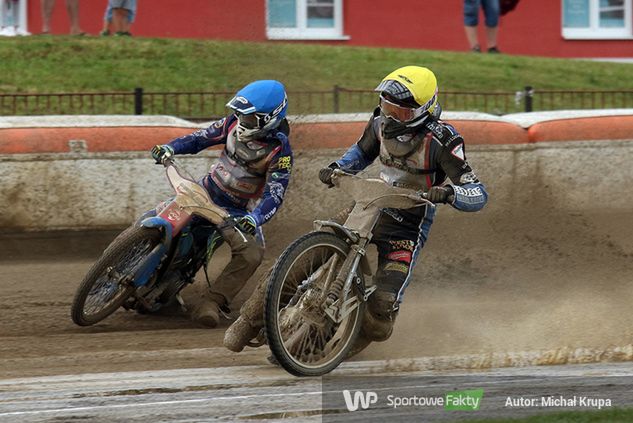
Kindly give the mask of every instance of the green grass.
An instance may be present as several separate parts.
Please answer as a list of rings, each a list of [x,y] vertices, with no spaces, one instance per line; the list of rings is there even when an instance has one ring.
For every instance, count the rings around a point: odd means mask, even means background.
[[[560,412],[548,414],[543,414],[524,418],[508,419],[494,419],[466,420],[470,423],[629,423],[633,421],[633,409],[621,409],[615,408],[596,411],[578,411]]]
[[[188,90],[232,91],[254,79],[273,78],[282,80],[290,90],[330,89],[335,84],[352,88],[373,88],[382,77],[398,66],[410,64],[428,66],[437,74],[441,88],[445,90],[471,90],[478,91],[517,90],[528,84],[543,89],[633,89],[633,65],[543,58],[398,49],[344,47],[298,44],[229,42],[178,39],[45,37],[0,38],[0,93],[37,93],[48,92],[130,90],[138,86],[151,90],[183,91]]]
[[[403,49],[346,47],[309,44],[228,42],[211,40],[32,36],[16,38],[0,38],[0,93],[39,93],[131,91],[136,87],[143,87],[146,91],[234,91],[254,79],[278,79],[285,83],[288,91],[332,90],[333,85],[357,89],[373,89],[383,76],[400,66],[411,64],[427,66],[437,74],[445,108],[453,110],[513,111],[514,103],[513,93],[528,85],[541,89],[562,89],[633,90],[633,65],[572,60]],[[456,104],[445,92],[453,90],[488,92],[509,92],[505,99],[506,106],[485,105],[480,101],[468,105]],[[313,99],[294,97],[290,101],[296,112],[332,111],[333,95],[329,94]],[[347,96],[341,99],[340,111],[363,111],[375,104],[375,96],[369,94],[362,98]],[[218,113],[226,99],[224,95],[213,108],[196,104],[205,113]],[[11,110],[30,107],[8,105],[0,113],[11,114]],[[633,107],[633,94],[626,105],[623,99],[619,107]],[[102,106],[110,112],[117,112],[117,108],[130,106]],[[209,101],[200,99],[187,101],[191,103]],[[188,112],[176,110],[175,114],[183,115]]]

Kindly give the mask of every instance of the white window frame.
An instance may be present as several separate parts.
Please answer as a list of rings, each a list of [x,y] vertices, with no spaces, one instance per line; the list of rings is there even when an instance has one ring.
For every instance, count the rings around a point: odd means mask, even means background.
[[[268,1],[266,1],[266,24],[267,38],[273,40],[347,40],[351,38],[343,34],[343,0],[334,0],[334,26],[331,28],[308,28],[307,23],[307,18],[308,4],[307,0],[296,0],[296,8],[297,26],[292,28],[270,28],[268,20],[269,13],[268,8]]]
[[[565,13],[564,6],[564,0],[561,0],[561,7],[562,11],[561,18],[562,36],[566,39],[589,39],[596,40],[619,39],[633,39],[633,0],[624,0],[624,27],[620,28],[604,28],[599,26],[599,22],[600,0],[589,0],[589,27],[585,28],[564,28],[564,17]]]

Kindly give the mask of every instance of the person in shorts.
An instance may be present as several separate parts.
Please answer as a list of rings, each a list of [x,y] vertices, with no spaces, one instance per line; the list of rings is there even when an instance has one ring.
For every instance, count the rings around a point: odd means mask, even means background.
[[[464,24],[466,36],[470,46],[471,51],[478,53],[483,50],[479,42],[478,37],[479,9],[483,9],[485,20],[487,48],[488,53],[499,53],[497,45],[497,39],[500,11],[500,0],[464,0],[464,5],[463,9],[464,15]]]

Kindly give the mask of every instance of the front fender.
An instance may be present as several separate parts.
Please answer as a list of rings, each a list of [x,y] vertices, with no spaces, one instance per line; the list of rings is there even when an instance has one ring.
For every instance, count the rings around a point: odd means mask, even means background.
[[[353,231],[338,223],[333,221],[328,221],[316,220],[314,223],[315,230],[320,231],[325,227],[331,229],[336,235],[352,244],[354,244],[358,242],[360,238],[357,232]],[[360,263],[362,272],[368,276],[372,275],[372,269],[366,254],[363,254]]]
[[[159,228],[163,234],[162,241],[157,245],[154,248],[142,262],[138,265],[134,275],[134,286],[137,287],[144,286],[155,272],[157,268],[171,247],[172,237],[172,227],[170,223],[159,217],[148,217],[140,222],[140,226],[151,228]]]

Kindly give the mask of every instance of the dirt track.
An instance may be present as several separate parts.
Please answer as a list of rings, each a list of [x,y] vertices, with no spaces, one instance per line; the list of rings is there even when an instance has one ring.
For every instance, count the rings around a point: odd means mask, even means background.
[[[629,214],[590,215],[553,213],[545,209],[534,209],[524,215],[460,214],[444,208],[437,219],[406,298],[392,340],[372,346],[357,358],[363,360],[490,352],[586,347],[605,348],[609,346],[630,344],[633,337],[633,317],[629,311],[633,300],[633,228]],[[78,328],[69,319],[70,302],[76,286],[91,263],[115,233],[102,233],[64,235],[4,235],[0,244],[0,378],[93,372],[210,367],[265,363],[265,348],[232,355],[221,347],[222,329],[210,330],[198,327],[185,317],[148,317],[120,311],[96,327]],[[306,220],[285,226],[282,239],[268,234],[267,264],[295,236],[309,227]],[[194,298],[195,290],[203,287],[204,281],[200,278],[184,297]]]

